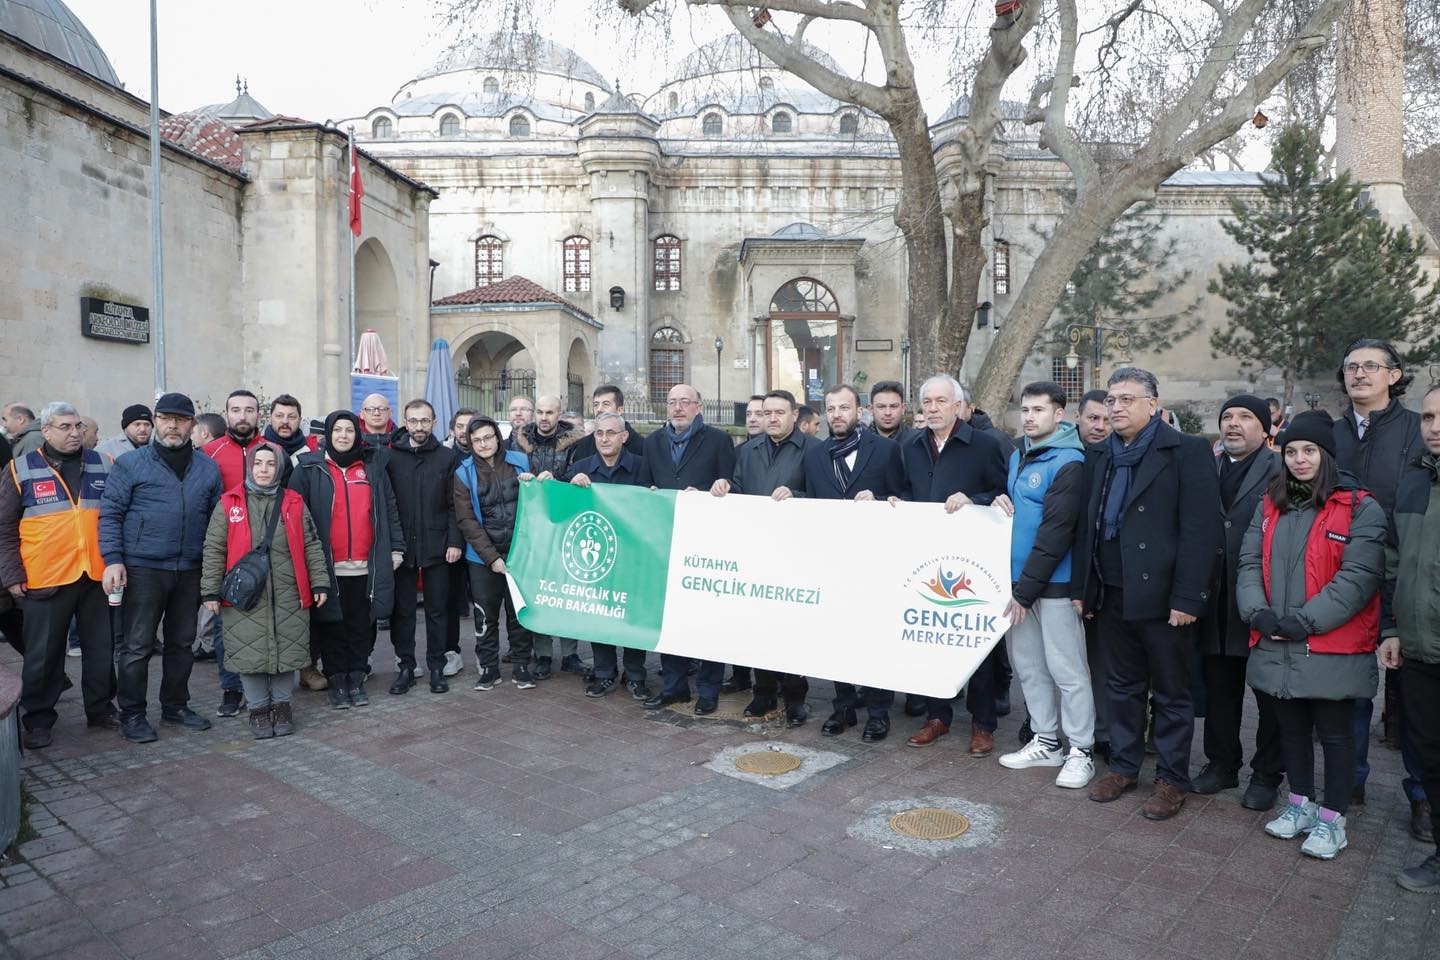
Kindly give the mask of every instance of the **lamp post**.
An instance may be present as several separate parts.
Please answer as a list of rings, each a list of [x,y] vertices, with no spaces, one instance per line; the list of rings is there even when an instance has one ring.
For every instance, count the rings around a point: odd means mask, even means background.
[[[1064,359],[1067,369],[1073,370],[1078,367],[1081,358],[1076,349],[1083,339],[1090,339],[1093,345],[1092,358],[1093,367],[1092,376],[1098,378],[1103,359],[1105,333],[1111,334],[1122,355],[1116,359],[1118,363],[1129,363],[1128,355],[1130,343],[1128,330],[1097,321],[1093,323],[1072,323],[1066,326],[1064,333],[1070,345]]]
[[[716,415],[719,416],[720,403],[721,397],[721,356],[724,345],[723,339],[719,336],[714,339],[714,344],[717,360],[717,383],[716,396],[717,410]]]
[[[1318,392],[1310,392],[1305,394],[1304,398],[1308,405],[1309,409],[1313,410],[1317,408],[1322,398]]]

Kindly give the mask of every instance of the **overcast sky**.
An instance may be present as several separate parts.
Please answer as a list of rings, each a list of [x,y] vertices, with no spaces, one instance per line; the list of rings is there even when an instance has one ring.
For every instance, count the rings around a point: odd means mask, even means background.
[[[236,74],[248,79],[250,93],[271,111],[317,121],[357,116],[389,102],[399,87],[444,55],[454,37],[441,34],[431,0],[255,0],[223,5],[205,0],[159,0],[160,100],[163,109],[179,112],[234,98]],[[619,77],[626,92],[652,93],[672,65],[700,43],[733,29],[718,10],[682,10],[675,25],[673,44],[653,59],[632,58],[612,28],[596,27],[588,0],[553,0],[555,12],[541,32],[578,53],[609,78]],[[126,90],[149,100],[149,25],[147,0],[66,0],[74,13],[87,25],[109,57]],[[926,103],[933,120],[954,97],[947,87],[945,57],[916,51]],[[809,36],[853,73],[859,73],[866,53],[859,41],[825,35],[818,26]]]

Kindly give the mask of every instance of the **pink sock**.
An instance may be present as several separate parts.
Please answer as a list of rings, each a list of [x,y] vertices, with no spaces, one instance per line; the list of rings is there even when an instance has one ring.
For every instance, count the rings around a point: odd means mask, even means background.
[[[1333,823],[1340,815],[1338,812],[1322,807],[1319,812],[1319,817],[1322,821]]]
[[[1289,804],[1299,807],[1302,807],[1309,802],[1307,797],[1291,792],[1289,795]]]

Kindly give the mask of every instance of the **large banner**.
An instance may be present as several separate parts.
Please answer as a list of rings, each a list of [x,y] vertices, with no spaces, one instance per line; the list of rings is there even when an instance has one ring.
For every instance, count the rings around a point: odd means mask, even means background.
[[[954,697],[1008,627],[1010,520],[997,508],[969,506],[947,515],[941,505],[797,499],[775,502],[766,497],[666,491],[598,484],[585,488],[548,480],[522,483],[515,537],[508,561],[511,594],[521,623],[532,631],[940,697]]]

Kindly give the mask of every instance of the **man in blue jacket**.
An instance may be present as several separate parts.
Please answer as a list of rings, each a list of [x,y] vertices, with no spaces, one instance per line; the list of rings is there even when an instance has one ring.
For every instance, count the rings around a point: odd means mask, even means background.
[[[160,722],[197,730],[209,729],[211,722],[188,708],[188,681],[193,664],[203,545],[208,522],[222,492],[220,469],[212,459],[192,447],[190,437],[195,415],[193,402],[182,393],[164,394],[156,403],[153,442],[116,461],[109,475],[101,507],[99,534],[101,552],[106,565],[102,579],[107,594],[124,593],[121,611],[123,625],[118,654],[118,702],[122,736],[134,743],[154,742],[158,736],[145,715],[149,656],[162,620],[164,624]]]
[[[1011,541],[1012,598],[1004,612],[1013,624],[1008,634],[1012,665],[1022,684],[1033,736],[1019,751],[1001,756],[999,763],[1007,768],[1061,767],[1055,785],[1073,789],[1084,788],[1094,776],[1093,756],[1095,713],[1082,624],[1068,597],[1076,526],[1085,504],[1084,447],[1073,424],[1065,421],[1066,393],[1055,382],[1041,381],[1026,385],[1021,394],[1022,442],[1010,456],[1007,490],[995,503],[1014,517]],[[1069,742],[1068,753],[1060,749],[1061,728]]]

